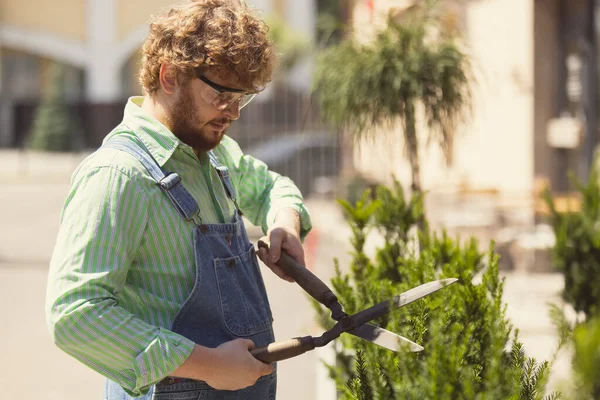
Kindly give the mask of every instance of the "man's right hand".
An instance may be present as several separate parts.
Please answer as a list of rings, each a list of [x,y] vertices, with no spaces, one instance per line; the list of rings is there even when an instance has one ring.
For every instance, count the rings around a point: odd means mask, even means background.
[[[212,365],[213,375],[204,379],[208,384],[215,389],[222,390],[236,390],[245,388],[254,385],[261,376],[269,374],[273,372],[273,365],[264,363],[254,358],[249,351],[254,348],[254,344],[251,340],[245,339],[237,339],[222,344],[216,348],[211,349],[214,353],[214,364]]]
[[[236,339],[222,344],[216,348],[209,348],[197,345],[188,359],[176,370],[170,375],[204,381],[216,390],[239,390],[254,385],[261,376],[270,374],[274,369],[273,365],[264,363],[254,358],[249,351],[254,348],[254,343],[247,339]]]

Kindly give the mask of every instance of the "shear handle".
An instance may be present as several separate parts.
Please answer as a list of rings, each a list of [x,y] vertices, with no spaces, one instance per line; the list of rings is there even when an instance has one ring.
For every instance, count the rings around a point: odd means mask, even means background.
[[[352,320],[346,315],[341,321],[337,322],[333,328],[325,332],[319,337],[306,336],[302,337],[296,337],[288,340],[271,343],[264,347],[254,349],[250,350],[251,354],[257,359],[266,363],[270,363],[287,359],[298,356],[317,347],[323,347],[333,340],[339,337],[342,333],[347,331],[352,325]]]
[[[264,347],[253,349],[249,352],[257,359],[266,363],[270,363],[287,359],[300,355],[315,348],[315,345],[311,336],[307,336],[294,338],[284,341],[271,343]]]
[[[305,267],[301,265],[282,249],[280,258],[276,265],[280,267],[284,272],[295,280],[309,295],[332,311],[332,318],[339,321],[345,314],[335,294],[321,280]],[[269,250],[269,244],[260,239],[257,247]]]

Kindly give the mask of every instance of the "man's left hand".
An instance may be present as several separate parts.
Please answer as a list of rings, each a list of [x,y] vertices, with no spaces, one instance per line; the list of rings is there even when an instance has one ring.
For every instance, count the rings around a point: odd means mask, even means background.
[[[300,228],[298,215],[295,210],[285,209],[278,214],[275,223],[269,230],[266,236],[260,239],[269,243],[269,252],[264,248],[259,248],[258,253],[259,258],[278,276],[283,279],[290,282],[295,281],[289,276],[279,267],[275,264],[279,261],[282,249],[300,264],[305,267],[304,250],[299,235]]]

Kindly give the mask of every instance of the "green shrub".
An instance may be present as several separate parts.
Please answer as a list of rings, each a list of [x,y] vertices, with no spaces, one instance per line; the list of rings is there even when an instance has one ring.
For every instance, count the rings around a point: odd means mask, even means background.
[[[59,65],[55,64],[52,69],[52,74],[51,86],[43,97],[41,102],[36,111],[27,146],[32,149],[46,151],[67,151],[72,150],[74,127],[66,102],[64,90],[64,73],[63,68]]]
[[[558,212],[548,190],[544,195],[551,212],[551,223],[554,229],[556,241],[553,251],[555,265],[564,273],[565,283],[563,298],[578,312],[582,312],[587,316],[594,314],[600,304],[600,249],[600,188],[598,172],[596,168],[592,168],[587,183],[583,184],[575,179],[572,180],[581,196],[581,209],[570,212]]]
[[[550,209],[550,221],[554,229],[556,241],[553,251],[554,261],[564,276],[563,299],[578,313],[574,322],[566,317],[563,308],[553,304],[550,309],[552,319],[560,337],[559,348],[567,347],[572,353],[572,379],[567,397],[579,400],[600,399],[600,314],[600,228],[600,189],[598,163],[598,158],[590,172],[587,182],[583,183],[572,177],[572,181],[581,200],[579,208],[560,213],[556,208],[549,189],[545,193],[545,199]]]
[[[574,347],[573,364],[574,379],[576,391],[576,398],[582,400],[600,399],[600,380],[598,379],[600,372],[600,318],[593,318],[588,321],[577,326],[574,331],[573,338]]]
[[[480,254],[476,240],[468,240],[463,245],[448,237],[445,232],[436,235],[430,231],[424,217],[422,195],[416,195],[407,201],[400,185],[396,182],[393,189],[378,187],[373,201],[368,191],[356,205],[340,200],[352,229],[352,260],[349,273],[342,273],[336,260],[336,273],[331,286],[348,314],[352,314],[420,284],[436,279],[455,277],[460,279],[454,285],[382,317],[375,324],[409,338],[426,347],[422,353],[392,352],[350,335],[341,335],[336,344],[336,364],[328,366],[342,399],[433,399],[437,400],[454,399],[541,399],[549,371],[549,362],[538,363],[527,357],[515,331],[507,320],[502,302],[503,280],[499,278],[497,257],[491,248],[487,254]],[[366,237],[373,228],[385,238],[385,244],[377,250],[373,261],[365,252]],[[328,328],[332,327],[329,311],[314,303],[321,326]],[[416,226],[423,226],[416,243],[410,239],[409,231]],[[546,398],[559,398],[557,393]]]

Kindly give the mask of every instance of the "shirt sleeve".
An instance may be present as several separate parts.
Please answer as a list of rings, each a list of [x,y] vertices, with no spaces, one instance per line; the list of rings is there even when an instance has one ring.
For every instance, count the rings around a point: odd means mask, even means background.
[[[265,163],[251,156],[244,154],[237,143],[232,139],[226,136],[222,142],[226,152],[220,154],[229,161],[228,167],[233,169],[232,174],[232,180],[239,198],[239,206],[246,217],[256,226],[260,226],[265,234],[274,221],[278,212],[285,208],[292,208],[300,214],[301,228],[300,237],[302,241],[312,228],[309,212],[303,201],[303,197],[297,186],[288,178],[268,169]]]
[[[56,246],[51,260],[46,299],[46,318],[54,341],[59,348],[103,375],[119,383],[130,395],[138,396],[147,392],[152,385],[177,369],[191,354],[194,343],[171,331],[146,323],[119,306],[118,296],[126,284],[127,273],[142,238],[148,216],[147,197],[131,176],[115,167],[88,167],[75,172],[63,210]]]

